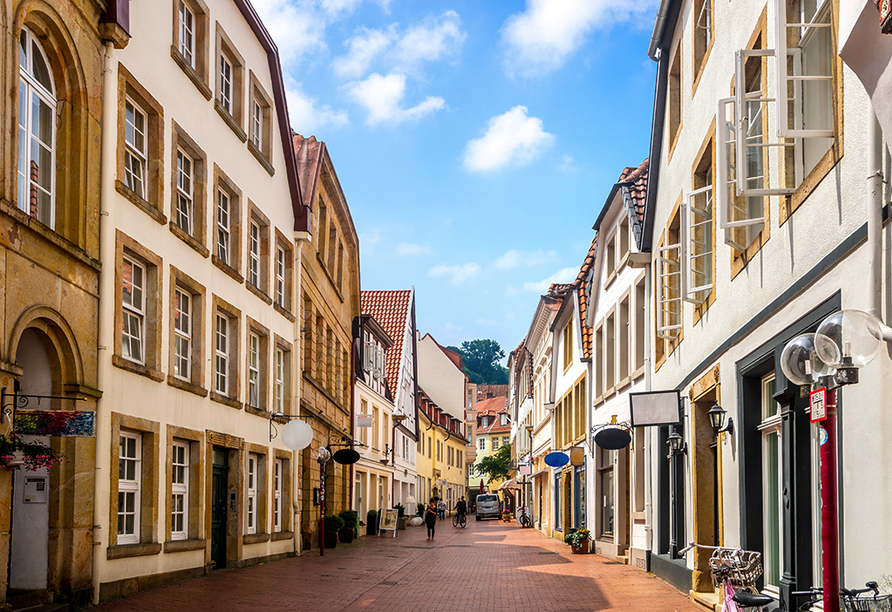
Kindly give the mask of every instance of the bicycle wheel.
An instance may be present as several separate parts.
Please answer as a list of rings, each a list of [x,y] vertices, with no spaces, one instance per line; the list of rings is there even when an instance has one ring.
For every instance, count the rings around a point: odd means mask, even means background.
[[[467,523],[466,518],[466,517],[463,513],[459,518],[459,523],[462,528],[465,528]]]
[[[453,526],[458,528],[460,520],[460,517],[457,513],[453,518]]]
[[[530,519],[526,516],[525,515],[521,517],[521,525],[524,529],[525,528],[531,527],[531,523]]]

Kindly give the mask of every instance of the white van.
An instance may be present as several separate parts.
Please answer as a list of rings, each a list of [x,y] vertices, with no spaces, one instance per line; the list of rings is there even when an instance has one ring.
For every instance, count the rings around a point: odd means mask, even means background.
[[[496,494],[481,494],[476,496],[476,520],[479,521],[484,518],[500,518],[499,499]]]

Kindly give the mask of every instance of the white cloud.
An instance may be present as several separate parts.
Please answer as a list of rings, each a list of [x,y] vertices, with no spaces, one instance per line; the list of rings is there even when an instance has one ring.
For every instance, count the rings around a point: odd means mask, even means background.
[[[481,268],[480,264],[472,263],[467,264],[450,266],[443,264],[435,266],[429,270],[429,276],[436,277],[447,277],[452,285],[460,285],[480,274]]]
[[[397,123],[420,118],[432,112],[446,108],[446,104],[443,98],[429,96],[416,106],[407,109],[402,107],[402,102],[405,95],[406,75],[393,73],[383,76],[377,73],[373,73],[366,80],[352,83],[347,86],[347,90],[352,99],[367,109],[368,113],[367,124],[372,125],[383,123]]]
[[[518,250],[512,249],[499,256],[494,262],[494,266],[499,269],[509,269],[519,267],[531,267],[549,262],[556,261],[558,257],[556,251],[545,251],[540,249],[533,252],[523,252]]]
[[[380,228],[373,228],[359,235],[360,249],[362,255],[368,255],[374,253],[374,247],[382,241],[382,232]]]
[[[313,134],[322,128],[338,128],[350,123],[346,112],[332,109],[329,105],[319,105],[316,99],[306,95],[300,89],[300,83],[289,84],[286,91],[289,117],[293,128],[298,132],[305,135]]]
[[[557,166],[558,171],[564,174],[573,174],[579,171],[579,168],[572,156],[566,154],[561,157]]]
[[[336,73],[343,78],[358,78],[366,72],[373,61],[391,46],[396,38],[393,26],[387,30],[362,28],[357,35],[346,41],[348,53],[335,59],[333,63],[333,68]]]
[[[400,243],[397,248],[397,254],[403,256],[417,256],[428,255],[432,253],[432,249],[427,245],[407,243]]]
[[[251,0],[253,5],[276,44],[283,64],[289,64],[310,53],[321,51],[326,48],[324,40],[328,18],[324,11],[313,2],[306,1],[296,2],[289,0]]]
[[[573,267],[568,267],[562,269],[550,276],[537,282],[525,282],[523,286],[525,291],[531,291],[544,294],[553,283],[570,283],[577,277],[579,270]]]
[[[485,133],[480,139],[472,139],[466,146],[463,163],[466,168],[473,171],[482,172],[495,170],[515,162],[519,164],[529,163],[554,141],[555,136],[543,130],[543,124],[541,119],[529,116],[527,108],[523,106],[516,106],[505,113],[490,119]]]
[[[517,73],[527,77],[557,69],[564,64],[567,58],[583,44],[587,35],[595,28],[626,19],[633,14],[649,12],[656,3],[652,0],[636,3],[625,0],[527,0],[525,12],[513,15],[507,19],[501,31],[503,43],[506,47],[505,66],[509,74]]]
[[[428,19],[408,29],[404,36],[400,39],[396,46],[397,66],[407,71],[414,70],[422,61],[436,61],[447,55],[455,54],[466,38],[466,34],[461,28],[461,21],[459,15],[453,11],[447,11],[438,18],[434,19]]]
[[[362,2],[362,0],[321,0],[320,7],[324,12],[332,16],[338,16],[342,14],[348,14],[353,12]]]

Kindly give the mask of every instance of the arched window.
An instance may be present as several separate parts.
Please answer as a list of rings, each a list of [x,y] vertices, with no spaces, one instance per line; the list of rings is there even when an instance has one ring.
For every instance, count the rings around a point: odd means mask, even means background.
[[[36,38],[28,29],[23,28],[20,37],[20,72],[18,162],[18,208],[50,227],[54,228],[56,98],[52,75],[46,56]]]

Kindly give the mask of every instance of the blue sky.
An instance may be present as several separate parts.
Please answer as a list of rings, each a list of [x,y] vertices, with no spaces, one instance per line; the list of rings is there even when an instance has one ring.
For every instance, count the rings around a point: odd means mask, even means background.
[[[551,283],[573,280],[593,238],[592,226],[612,186],[625,166],[637,166],[648,154],[656,66],[646,55],[656,10],[657,0],[252,0],[281,50],[292,128],[326,142],[360,237],[362,289],[401,289],[415,286],[418,327],[446,346],[477,338],[493,338],[509,353],[527,333],[538,299]]]

